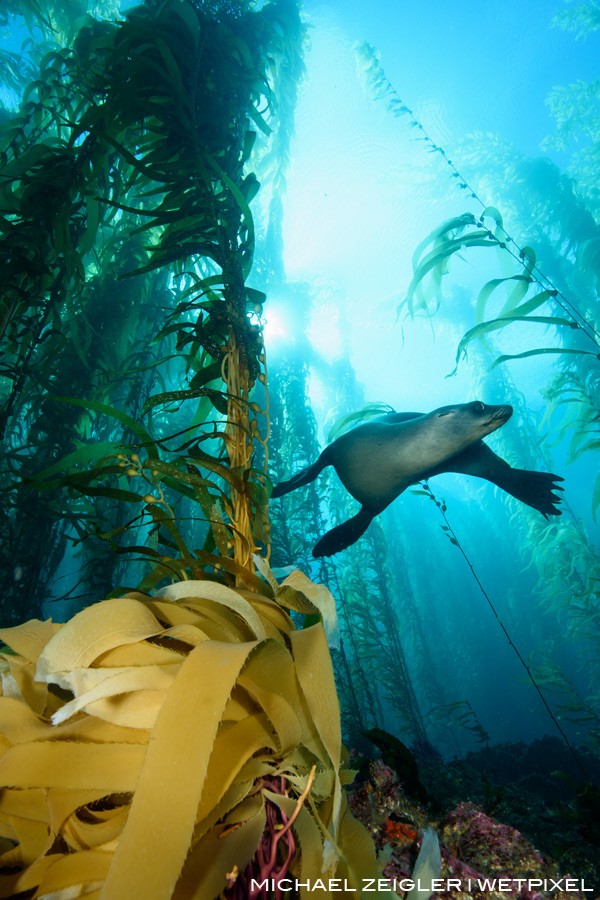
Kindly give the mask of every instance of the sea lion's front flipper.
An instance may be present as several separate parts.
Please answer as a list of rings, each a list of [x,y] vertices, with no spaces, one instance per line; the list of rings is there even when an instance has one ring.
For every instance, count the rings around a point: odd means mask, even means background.
[[[496,477],[488,479],[519,500],[542,513],[544,517],[561,515],[562,511],[557,506],[561,498],[552,491],[563,490],[556,482],[565,480],[559,476],[549,473],[518,469],[507,466],[507,469],[497,469]]]
[[[522,502],[539,511],[546,517],[550,515],[560,515],[561,511],[557,506],[561,498],[552,491],[563,491],[557,483],[565,480],[554,474],[513,468],[494,452],[484,443],[480,441],[455,456],[428,473],[428,477],[443,472],[454,472],[473,475],[483,478],[493,483]]]
[[[378,513],[363,506],[357,514],[347,521],[335,527],[324,535],[315,546],[312,554],[314,558],[328,557],[333,555],[353,544],[366,530],[373,518]]]
[[[303,469],[288,480],[280,482],[275,485],[271,494],[271,498],[276,498],[284,495],[315,480],[316,478],[325,467],[331,464],[331,454],[330,447],[326,447],[315,463]]]

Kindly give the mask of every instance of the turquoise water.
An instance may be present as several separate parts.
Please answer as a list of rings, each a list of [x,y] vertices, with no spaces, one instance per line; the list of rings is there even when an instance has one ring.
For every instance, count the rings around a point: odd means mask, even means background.
[[[477,745],[476,719],[494,743],[559,734],[523,667],[526,661],[574,744],[596,727],[593,696],[597,690],[590,616],[596,607],[598,527],[590,506],[598,465],[597,450],[577,454],[559,413],[547,397],[562,361],[551,353],[533,356],[488,369],[497,356],[559,345],[553,328],[522,324],[495,334],[487,346],[475,342],[453,376],[457,343],[474,322],[474,300],[487,280],[506,275],[506,266],[486,251],[466,251],[451,262],[439,311],[430,317],[395,317],[413,276],[413,254],[419,243],[444,220],[470,210],[478,217],[486,205],[498,207],[516,244],[537,247],[539,264],[597,322],[597,303],[592,282],[577,296],[576,238],[569,246],[569,227],[583,227],[587,240],[595,234],[582,182],[578,191],[576,150],[591,144],[583,121],[562,148],[552,141],[558,125],[547,100],[554,87],[597,79],[598,32],[579,39],[551,21],[570,6],[561,4],[431,4],[306,4],[310,24],[307,74],[300,91],[283,219],[284,255],[287,280],[304,285],[308,312],[302,340],[287,302],[274,294],[265,317],[272,376],[287,369],[295,347],[309,363],[306,383],[322,449],[335,418],[365,403],[384,402],[399,410],[428,412],[442,405],[479,399],[494,403],[519,401],[512,421],[489,438],[489,445],[514,465],[558,473],[566,479],[562,517],[548,521],[475,478],[445,474],[430,482],[437,497],[447,501],[447,515],[469,561],[450,543],[437,508],[424,497],[405,493],[377,519],[388,551],[383,576],[390,594],[382,604],[375,576],[370,573],[373,627],[364,649],[393,655],[392,642],[386,639],[386,603],[393,606],[417,700],[433,742],[451,756]],[[471,199],[438,152],[434,154],[408,116],[395,117],[362,83],[355,42],[372,43],[392,88],[478,196]],[[367,719],[408,740],[412,726],[393,701],[406,676],[398,669],[380,677],[381,711],[376,712],[358,678],[353,683]],[[326,573],[336,592],[352,567],[361,570],[360,543],[368,541],[371,530],[354,547],[332,558]],[[359,612],[369,609],[369,596],[346,602],[348,632],[358,628]],[[570,190],[564,171],[574,177],[573,216],[566,222],[563,204]],[[510,644],[482,592],[486,592],[523,659]],[[591,393],[597,392],[597,371],[586,362],[585,373]],[[472,704],[461,731],[455,719]],[[363,680],[379,677],[368,661]],[[338,479],[331,474],[329,490],[337,497]],[[594,343],[585,339],[578,346],[593,352]],[[276,464],[279,478],[291,470]],[[325,493],[323,474],[315,492]],[[361,637],[352,645],[360,657]]]

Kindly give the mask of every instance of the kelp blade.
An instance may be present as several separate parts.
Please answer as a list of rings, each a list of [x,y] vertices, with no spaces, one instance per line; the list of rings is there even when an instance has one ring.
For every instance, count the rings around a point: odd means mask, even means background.
[[[213,900],[250,865],[265,834],[265,806],[272,802],[272,779],[283,777],[286,788],[274,804],[283,810],[295,809],[315,766],[314,780],[293,827],[298,849],[290,865],[290,876],[313,880],[344,875],[352,897],[359,895],[361,879],[377,875],[374,848],[364,829],[348,815],[340,774],[342,753],[339,710],[330,657],[322,623],[298,631],[285,611],[286,601],[331,615],[328,596],[298,573],[274,591],[265,584],[265,593],[237,592],[213,582],[189,581],[170,586],[154,599],[139,593],[102,602],[84,610],[64,625],[33,622],[0,633],[11,649],[1,655],[4,696],[0,696],[0,714],[3,750],[0,760],[0,834],[3,848],[0,898],[34,889],[36,896],[98,896],[103,900],[129,900],[133,895],[155,900],[185,897]]]

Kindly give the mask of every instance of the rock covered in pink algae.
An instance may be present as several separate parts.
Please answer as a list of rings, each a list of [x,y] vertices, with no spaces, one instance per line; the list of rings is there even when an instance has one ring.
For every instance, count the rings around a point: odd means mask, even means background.
[[[576,884],[580,881],[560,872],[556,863],[544,858],[518,830],[493,819],[471,802],[462,802],[441,821],[433,821],[424,809],[405,795],[394,772],[379,761],[369,763],[367,779],[352,786],[349,793],[349,804],[355,816],[361,820],[374,838],[385,878],[398,884],[410,880],[418,853],[420,843],[419,836],[427,825],[434,827],[440,838],[442,861],[441,879],[445,886],[433,896],[440,900],[560,900],[600,900],[600,894],[580,892],[566,883],[569,879]],[[398,896],[406,896],[407,891],[401,888]],[[591,889],[586,881],[586,891]]]
[[[454,857],[489,875],[505,876],[515,878],[524,877],[531,878],[542,874],[546,867],[545,861],[541,855],[520,832],[510,826],[498,822],[484,813],[473,804],[468,802],[461,802],[446,818],[443,830],[443,842]]]

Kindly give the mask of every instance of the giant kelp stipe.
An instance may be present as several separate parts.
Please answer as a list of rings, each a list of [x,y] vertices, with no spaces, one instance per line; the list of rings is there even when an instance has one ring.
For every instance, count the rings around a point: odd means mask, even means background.
[[[282,0],[148,0],[142,3],[12,0],[0,12],[0,254],[2,285],[0,336],[0,571],[3,654],[0,896],[103,896],[192,897],[309,896],[307,885],[283,892],[279,878],[323,879],[324,894],[357,896],[365,879],[424,871],[445,876],[596,876],[600,697],[597,523],[599,386],[598,15],[595,3],[485,6],[430,4],[316,4]],[[427,412],[459,404],[515,410],[487,441],[517,471],[548,473],[563,502],[497,491],[489,480],[452,475],[448,460],[413,473],[415,482],[330,557],[310,552],[359,510],[331,468],[269,504],[272,486],[296,476],[347,430],[388,414]],[[378,481],[378,456],[372,452],[362,474]],[[411,892],[387,881],[379,895]]]

